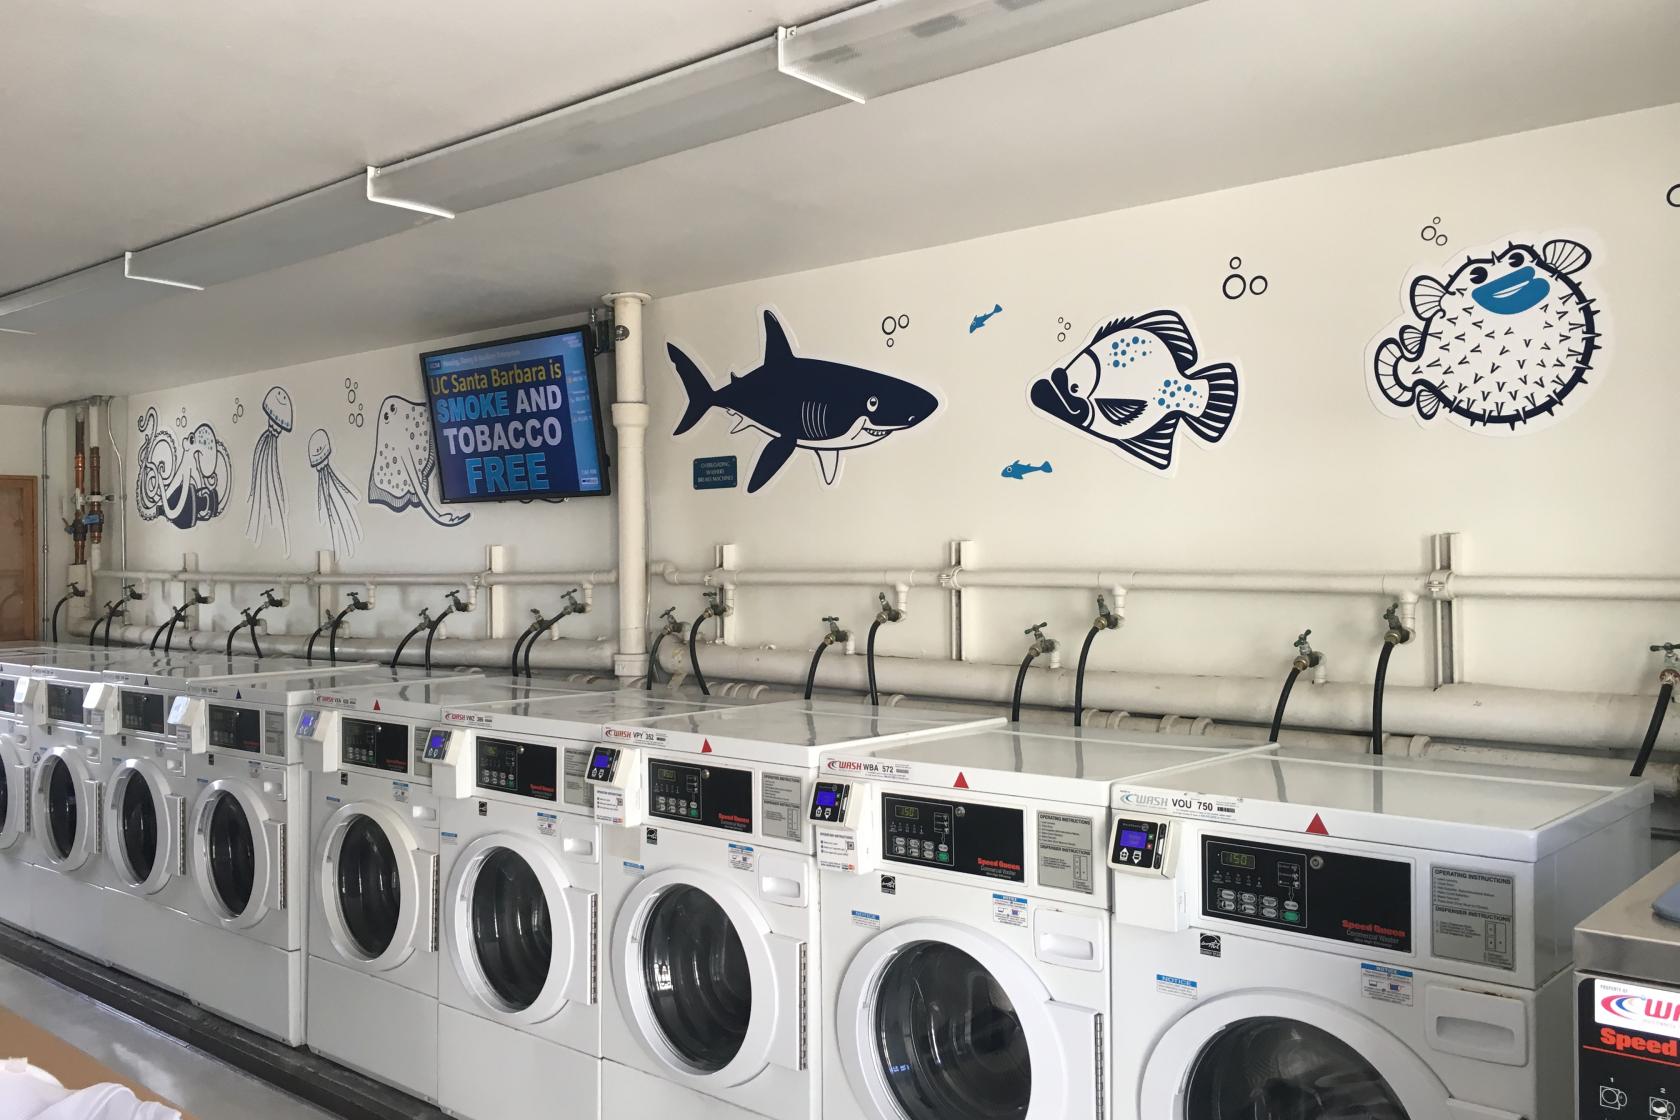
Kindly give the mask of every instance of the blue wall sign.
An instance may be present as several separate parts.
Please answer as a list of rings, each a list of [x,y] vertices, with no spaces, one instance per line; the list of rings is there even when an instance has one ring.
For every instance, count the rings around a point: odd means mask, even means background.
[[[693,488],[697,490],[732,489],[738,486],[737,456],[700,457],[693,460]]]
[[[567,331],[423,355],[422,360],[436,448],[441,493],[445,502],[491,501],[606,494],[609,490],[600,452],[600,424],[584,331]]]

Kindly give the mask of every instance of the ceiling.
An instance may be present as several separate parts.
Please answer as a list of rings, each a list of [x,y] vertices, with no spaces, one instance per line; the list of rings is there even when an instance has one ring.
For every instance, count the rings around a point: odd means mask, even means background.
[[[38,402],[95,392],[128,393],[576,311],[624,287],[666,295],[1680,100],[1680,6],[1669,0],[1415,0],[1405,5],[1350,4],[1343,0],[1210,0],[1118,30],[861,104],[845,106],[305,262],[41,335],[0,335],[0,400]],[[0,184],[0,292],[15,289],[453,140],[846,6],[831,0],[616,0],[612,5],[505,0],[463,8],[382,0],[135,5],[119,0],[8,5],[0,19],[0,150],[12,155]]]

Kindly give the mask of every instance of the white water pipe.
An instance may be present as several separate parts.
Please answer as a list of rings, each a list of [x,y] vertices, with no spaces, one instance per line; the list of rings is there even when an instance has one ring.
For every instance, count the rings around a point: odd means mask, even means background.
[[[648,644],[647,511],[645,439],[650,413],[645,394],[643,346],[643,308],[651,297],[641,292],[612,293],[603,298],[613,307],[616,398],[611,412],[617,439],[617,503],[619,594],[618,654],[614,672],[626,681],[644,673]]]
[[[304,573],[208,571],[154,569],[100,570],[95,576],[129,582],[146,581],[194,583],[222,583],[246,585],[268,584],[280,587],[313,586],[396,586],[429,587],[557,586],[568,585],[584,588],[615,584],[619,578],[613,571],[594,571],[435,573],[350,572]]]
[[[1456,684],[1436,689],[1391,684],[1385,692],[1385,726],[1394,733],[1488,742],[1553,745],[1576,749],[1634,752],[1650,719],[1651,698],[1601,693],[1581,693]],[[1278,683],[1274,679],[1088,671],[1084,695],[1091,706],[1149,713],[1197,713],[1210,718],[1267,726],[1276,706]],[[997,703],[1012,692],[1016,666],[877,657],[877,674],[883,691]],[[1295,726],[1357,733],[1369,728],[1371,691],[1368,684],[1331,683],[1297,690],[1290,703],[1290,723]],[[700,647],[701,664],[709,676],[791,684],[802,683],[809,663],[802,651],[744,649],[714,644]],[[1026,681],[1025,701],[1032,706],[1069,708],[1074,688],[1073,670],[1032,668]],[[863,658],[837,658],[820,666],[822,686],[863,692],[867,684]],[[687,671],[687,650],[672,646],[661,650],[662,665],[672,672]],[[1659,750],[1680,751],[1680,720],[1670,720],[1658,742]]]

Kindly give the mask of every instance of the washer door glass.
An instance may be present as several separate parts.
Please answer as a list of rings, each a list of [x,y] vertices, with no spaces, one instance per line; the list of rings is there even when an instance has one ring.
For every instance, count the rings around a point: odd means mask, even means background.
[[[9,768],[4,759],[0,757],[0,831],[5,828],[9,813]]]
[[[77,793],[74,778],[67,764],[59,756],[50,756],[44,763],[48,768],[47,787],[48,841],[55,855],[61,860],[69,857],[75,838],[79,814]]]
[[[994,976],[970,954],[939,942],[917,942],[901,950],[883,971],[877,991],[876,1028],[880,1059],[888,1087],[909,1120],[1019,1120],[1027,1115],[1032,1095],[1032,1072],[1027,1040],[1014,1006]]]
[[[217,902],[231,915],[243,914],[250,902],[256,876],[256,849],[249,818],[237,799],[227,792],[217,793],[211,812],[208,841],[210,875]]]
[[[156,861],[159,835],[157,809],[150,785],[137,773],[132,771],[124,781],[122,798],[119,805],[123,862],[129,879],[134,883],[143,883],[150,878]]]
[[[337,869],[338,903],[345,927],[358,951],[371,960],[385,953],[394,938],[400,913],[401,887],[397,856],[382,827],[368,816],[356,816],[346,829],[339,854]]]
[[[732,922],[711,896],[699,888],[684,886],[664,891],[651,908],[643,938],[642,969],[652,1013],[665,1040],[687,1063],[707,1073],[719,1071],[735,1058],[747,1034],[752,1010],[752,986],[748,962],[739,936]]]
[[[486,856],[473,886],[471,906],[472,938],[478,963],[495,994],[513,1011],[522,1011],[534,1004],[548,982],[553,946],[553,931],[548,905],[541,883],[527,862],[514,851],[499,847]]]
[[[1387,1082],[1370,1063],[1345,1043],[1317,1027],[1289,1019],[1267,1017],[1239,1021],[1215,1036],[1197,1057],[1188,1081],[1184,1116],[1198,1120],[1349,1120],[1411,1120]]]

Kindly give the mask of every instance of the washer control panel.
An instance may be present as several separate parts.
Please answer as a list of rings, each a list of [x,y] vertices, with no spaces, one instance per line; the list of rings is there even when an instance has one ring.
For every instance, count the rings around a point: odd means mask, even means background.
[[[1025,823],[1024,810],[991,805],[916,798],[885,793],[881,798],[882,858],[888,861],[954,871],[987,878],[1016,882],[1025,882]]]
[[[753,831],[753,775],[751,771],[704,765],[681,763],[660,758],[648,759],[646,800],[648,816],[748,834]]]
[[[1174,835],[1170,821],[1141,818],[1119,818],[1114,823],[1109,852],[1109,865],[1116,870],[1151,876],[1168,877],[1172,874],[1171,843]]]
[[[1353,855],[1336,851],[1288,847],[1232,838],[1202,837],[1202,916],[1400,952],[1411,952],[1413,869],[1410,863]]]

